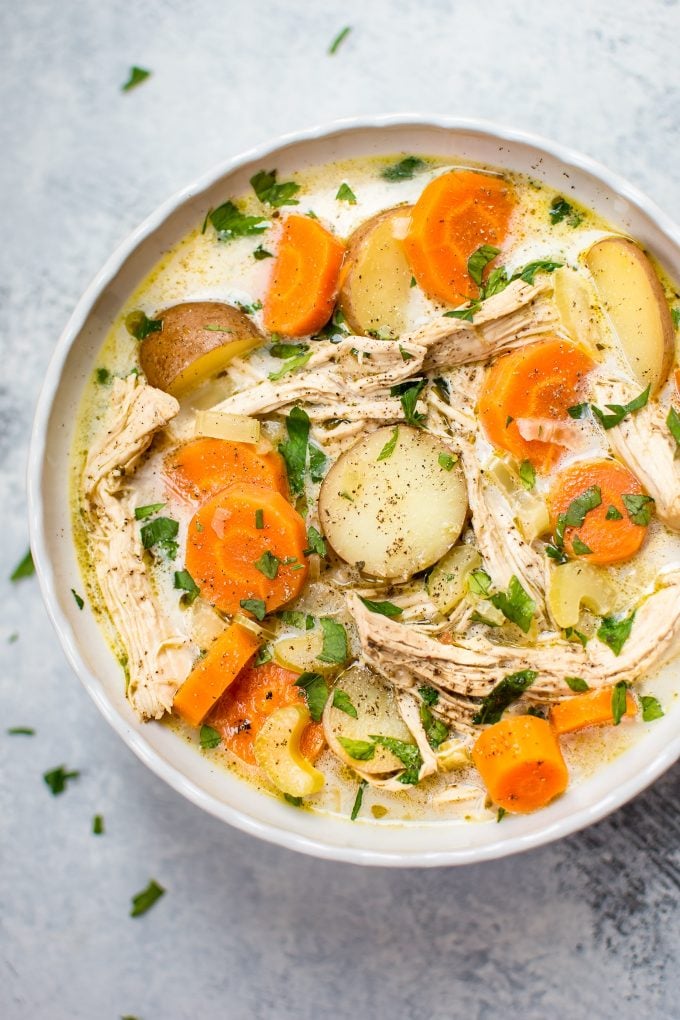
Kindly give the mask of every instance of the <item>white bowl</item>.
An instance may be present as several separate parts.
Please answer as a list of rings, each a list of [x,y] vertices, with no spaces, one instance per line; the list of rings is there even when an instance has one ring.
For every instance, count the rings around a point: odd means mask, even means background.
[[[417,116],[393,116],[343,121],[285,137],[231,159],[174,196],[138,227],[105,264],[81,299],[55,349],[37,407],[29,461],[29,504],[31,543],[44,600],[69,661],[108,722],[146,765],[192,802],[242,830],[286,847],[322,857],[370,865],[421,866],[460,864],[499,857],[544,844],[598,820],[646,787],[680,757],[680,705],[675,704],[665,717],[648,728],[637,744],[538,814],[505,818],[503,824],[448,822],[378,824],[296,810],[212,764],[165,726],[139,724],[125,699],[120,668],[89,611],[79,612],[69,589],[82,586],[71,535],[67,467],[75,414],[84,386],[95,366],[98,352],[117,310],[160,258],[203,218],[207,209],[244,190],[252,173],[264,166],[277,168],[282,175],[306,166],[354,156],[402,153],[419,153],[494,164],[529,174],[601,213],[611,223],[639,239],[676,279],[680,279],[680,231],[654,204],[619,177],[589,159],[563,147],[523,133],[476,121]]]

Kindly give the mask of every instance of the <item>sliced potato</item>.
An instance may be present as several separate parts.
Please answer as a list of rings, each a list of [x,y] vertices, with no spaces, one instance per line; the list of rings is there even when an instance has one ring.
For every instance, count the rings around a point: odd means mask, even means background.
[[[308,796],[317,792],[323,787],[325,780],[323,774],[313,766],[300,752],[300,740],[303,732],[310,721],[309,711],[303,705],[292,705],[277,710],[266,720],[254,740],[253,749],[257,763],[276,787],[284,793],[296,797]]]
[[[467,512],[467,493],[460,463],[451,464],[451,452],[441,441],[419,429],[400,425],[393,451],[387,455],[395,430],[388,426],[366,435],[335,462],[321,486],[318,509],[321,526],[331,546],[340,557],[369,576],[390,579],[405,579],[437,562],[457,540],[462,530]]]
[[[582,605],[599,615],[605,615],[612,611],[616,596],[616,588],[605,571],[595,565],[585,562],[572,561],[551,568],[547,597],[548,607],[555,622],[561,628],[577,626]]]
[[[426,585],[427,592],[438,611],[447,616],[466,594],[467,590],[466,582],[468,575],[483,564],[480,553],[471,545],[458,545],[448,552],[435,566],[429,575]]]
[[[664,384],[672,365],[674,353],[674,331],[669,307],[660,282],[650,260],[638,245],[624,237],[612,236],[600,240],[587,251],[585,258],[604,308],[610,319],[622,351],[635,377],[643,388],[650,384],[652,395]]]
[[[357,719],[334,706],[332,693],[324,713],[324,730],[330,747],[342,761],[372,775],[391,772],[404,768],[399,759],[384,747],[376,744],[373,758],[366,761],[353,759],[339,741],[338,737],[369,742],[372,736],[378,735],[392,737],[412,744],[413,739],[398,710],[394,692],[365,667],[355,664],[341,674],[334,689],[344,691],[357,713]]]
[[[367,335],[372,332],[397,337],[405,328],[405,312],[410,290],[411,272],[400,242],[408,226],[411,207],[403,206],[376,215],[361,225],[349,238],[345,262],[346,273],[339,297],[340,306],[350,327],[356,334]]]
[[[595,296],[591,287],[581,274],[568,266],[564,266],[553,273],[554,298],[562,324],[573,340],[585,344],[593,350],[599,341],[598,314],[595,302]]]
[[[316,628],[300,636],[289,636],[276,641],[273,647],[273,654],[276,661],[285,668],[301,672],[316,672],[326,676],[330,676],[336,673],[342,668],[339,664],[321,662],[317,657],[321,654],[323,643],[323,634],[321,629]]]
[[[263,337],[246,315],[233,306],[219,302],[187,302],[170,307],[155,316],[163,322],[162,330],[149,334],[140,344],[140,363],[149,383],[179,398],[222,370],[232,358],[243,354],[262,343]]]

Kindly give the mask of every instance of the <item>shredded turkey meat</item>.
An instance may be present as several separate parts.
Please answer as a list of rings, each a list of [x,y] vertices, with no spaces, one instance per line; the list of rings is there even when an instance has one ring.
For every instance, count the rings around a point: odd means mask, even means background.
[[[659,400],[653,399],[645,406],[627,417],[618,425],[606,431],[605,435],[612,449],[638,479],[650,496],[654,498],[656,514],[665,526],[680,532],[680,460],[677,456],[678,446],[666,423],[670,407]],[[595,388],[596,402],[604,408],[606,404],[626,404],[639,395],[640,390],[627,380],[613,379],[597,382]]]
[[[109,410],[102,429],[89,450],[82,481],[84,502],[90,521],[90,541],[94,566],[104,602],[126,652],[129,675],[127,698],[141,720],[158,718],[171,709],[175,692],[190,670],[191,660],[187,637],[176,630],[159,605],[144,560],[144,553],[127,490],[128,480],[154,437],[178,412],[179,406],[174,397],[149,385],[136,375],[116,380],[112,388]]]
[[[531,647],[497,645],[482,637],[461,638],[457,636],[449,643],[443,643],[423,633],[416,627],[399,623],[368,610],[354,593],[347,594],[347,605],[357,625],[365,662],[397,687],[415,693],[420,685],[431,685],[441,693],[435,711],[459,727],[468,729],[480,703],[505,676],[529,668],[537,672],[537,678],[525,694],[526,701],[538,703],[570,696],[572,692],[564,679],[568,676],[582,677],[593,689],[622,681],[630,683],[666,662],[680,649],[680,567],[676,566],[660,575],[656,582],[661,586],[651,593],[637,610],[629,638],[617,657],[608,646],[597,640],[590,641],[585,649],[579,644],[562,640],[540,640]]]

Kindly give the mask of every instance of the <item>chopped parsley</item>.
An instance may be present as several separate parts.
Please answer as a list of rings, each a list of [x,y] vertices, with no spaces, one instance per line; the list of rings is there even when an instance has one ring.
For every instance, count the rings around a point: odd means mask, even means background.
[[[156,547],[162,551],[171,559],[175,557],[179,545],[175,540],[180,526],[176,520],[165,517],[158,517],[142,526],[140,532],[143,548],[148,549]]]
[[[489,601],[511,622],[515,623],[524,633],[528,633],[536,610],[536,603],[527,593],[516,576],[514,574],[510,580],[507,593],[501,592],[491,595]]]
[[[97,367],[95,374],[96,380],[98,384],[103,385],[107,384],[111,379],[111,374],[109,370],[105,367]]]
[[[182,570],[174,572],[174,589],[182,591],[181,602],[187,606],[191,606],[200,593],[200,589],[186,568]]]
[[[284,622],[299,629],[310,630],[314,627],[315,621],[313,616],[299,611],[284,610],[278,614],[280,619]]]
[[[418,157],[412,156],[406,156],[401,160],[384,168],[381,172],[381,176],[385,181],[393,182],[410,179],[414,177],[415,173],[423,169],[426,165],[425,161]]]
[[[529,668],[509,675],[502,679],[482,701],[479,709],[472,721],[476,724],[490,724],[498,722],[501,718],[506,708],[520,697],[533,683],[538,674]]]
[[[362,806],[364,789],[366,788],[367,782],[364,778],[359,784],[350,816],[350,820],[352,821],[356,820]]]
[[[648,385],[644,391],[631,401],[625,405],[615,404],[605,404],[606,408],[612,413],[607,414],[595,405],[590,405],[593,414],[602,427],[606,430],[608,430],[618,425],[628,416],[644,407],[648,402],[650,391],[650,385]]]
[[[655,502],[653,498],[647,495],[641,494],[622,494],[622,500],[629,517],[632,523],[639,526],[647,526],[650,522]]]
[[[426,415],[416,411],[417,402],[421,392],[427,383],[425,379],[418,380],[397,384],[391,387],[390,392],[390,396],[399,396],[405,420],[410,425],[416,427],[421,427]]]
[[[49,787],[54,797],[64,792],[69,782],[78,778],[80,774],[79,771],[67,771],[65,766],[59,766],[43,774],[44,783]]]
[[[76,589],[71,588],[71,593],[78,608],[82,611],[84,607],[84,601],[82,597],[74,590]]]
[[[478,596],[485,597],[489,594],[492,580],[488,573],[482,569],[476,569],[471,571],[467,578],[467,586],[470,593]]]
[[[150,334],[161,331],[163,327],[163,323],[161,319],[150,319],[142,310],[136,310],[129,313],[125,319],[125,325],[128,333],[141,342]]]
[[[350,757],[359,761],[367,761],[373,759],[375,752],[375,746],[374,742],[338,736],[338,741]]]
[[[335,37],[331,43],[328,50],[328,55],[335,55],[341,45],[351,31],[351,26],[344,26]]]
[[[135,508],[134,515],[136,520],[142,520],[152,516],[166,506],[166,503],[156,503]]]
[[[294,358],[306,353],[309,349],[309,345],[305,343],[288,343],[276,342],[269,348],[269,352],[274,358],[287,360]]]
[[[279,566],[281,562],[278,557],[273,554],[267,549],[253,564],[256,569],[266,577],[271,580],[275,579],[278,574]]]
[[[301,688],[305,697],[311,718],[316,722],[320,721],[329,695],[328,684],[320,673],[306,671],[301,674],[295,682],[295,686]]]
[[[671,309],[671,315],[673,324],[676,330],[680,327],[680,306],[676,306]]]
[[[273,253],[263,248],[262,243],[256,247],[252,253],[253,258],[258,261],[273,257]]]
[[[657,698],[651,695],[642,695],[640,699],[642,707],[642,715],[643,721],[648,722],[653,721],[664,716],[663,708]]]
[[[391,618],[395,618],[401,616],[403,612],[402,608],[397,606],[389,601],[375,601],[359,596],[360,600],[369,611]]]
[[[307,352],[293,357],[288,356],[279,370],[268,374],[268,379],[273,382],[278,381],[285,376],[304,367],[309,361],[311,357],[311,352]]]
[[[573,640],[577,641],[585,648],[587,645],[589,639],[587,635],[573,627],[567,627],[564,632],[567,639],[571,641]]]
[[[92,833],[96,835],[101,835],[105,832],[103,815],[98,814],[93,817],[92,824]]]
[[[435,751],[449,737],[449,729],[443,721],[436,718],[430,710],[429,706],[423,703],[419,707],[420,718],[429,744]]]
[[[432,384],[437,394],[444,403],[450,404],[450,386],[448,381],[442,377],[436,377],[432,380]]]
[[[253,615],[258,621],[262,621],[266,614],[266,603],[260,599],[243,599],[239,603],[242,608]]]
[[[269,645],[262,645],[259,649],[255,657],[254,662],[256,666],[262,665],[272,661],[273,655]]]
[[[262,530],[264,527],[264,513],[262,508],[258,508],[255,512],[255,528],[258,530]]]
[[[474,314],[478,312],[481,307],[481,302],[477,300],[473,300],[469,305],[464,308],[456,309],[443,313],[444,317],[448,317],[460,320],[472,322]]]
[[[583,678],[577,677],[570,677],[565,677],[565,682],[572,691],[576,693],[584,693],[590,689],[588,683]]]
[[[14,582],[21,579],[32,576],[35,572],[35,568],[31,550],[29,549],[24,556],[11,573],[10,577],[10,581]]]
[[[261,170],[250,179],[250,183],[258,198],[261,202],[274,208],[278,208],[285,205],[299,205],[298,200],[292,197],[300,190],[300,185],[291,181],[280,184],[277,183],[277,170],[267,171]]]
[[[144,890],[141,891],[132,897],[132,906],[130,912],[130,917],[136,917],[144,914],[164,895],[165,889],[152,879]]]
[[[535,470],[532,464],[528,459],[521,462],[519,469],[519,476],[523,486],[530,492],[535,486],[536,475]]]
[[[572,548],[575,555],[579,556],[592,554],[593,550],[585,543],[582,540],[578,535],[574,535],[572,542]]]
[[[212,727],[208,725],[202,725],[200,729],[199,738],[201,749],[213,749],[219,746],[222,741],[222,737],[220,733]]]
[[[131,66],[128,79],[121,87],[121,91],[127,92],[136,87],[150,77],[152,72],[139,66]]]
[[[625,681],[621,680],[616,683],[613,689],[612,694],[611,704],[613,720],[613,725],[619,725],[626,712],[627,706],[627,685]]]
[[[424,703],[428,706],[433,706],[437,704],[439,700],[439,693],[435,688],[426,685],[419,688],[418,691]]]
[[[295,495],[301,494],[304,490],[304,479],[307,460],[308,441],[310,426],[310,421],[308,416],[302,408],[295,406],[286,418],[287,440],[279,445],[279,451],[285,460],[291,492]]]
[[[619,510],[615,506],[610,504],[605,515],[605,520],[619,520],[623,519],[623,516]]]
[[[611,648],[615,655],[619,655],[626,641],[630,635],[635,615],[635,610],[629,616],[618,620],[613,617],[604,617],[597,632],[597,637]]]
[[[322,650],[317,657],[320,662],[338,664],[344,664],[348,656],[347,634],[343,625],[328,617],[321,617],[320,622],[323,633],[323,639]]]
[[[589,405],[587,402],[582,402],[571,406],[567,408],[568,415],[573,419],[577,420],[586,418],[588,413]]]
[[[356,719],[358,718],[357,711],[346,692],[336,687],[333,694],[333,707]]]
[[[507,813],[506,809],[502,807],[498,807],[497,814],[496,823],[500,823]]]
[[[414,355],[405,350],[405,348],[399,343],[398,348],[403,361],[407,362],[414,359]]]
[[[264,216],[249,216],[244,214],[232,201],[228,200],[217,208],[209,212],[207,217],[215,229],[219,241],[227,242],[239,237],[261,234],[270,226],[269,222]]]
[[[316,554],[324,558],[327,554],[327,550],[325,541],[318,530],[313,526],[309,526],[307,533],[307,538],[308,546],[304,551],[303,555],[308,556],[312,554]]]
[[[7,735],[15,735],[34,736],[35,734],[34,728],[19,726],[7,728]]]
[[[347,183],[343,182],[340,186],[335,196],[337,201],[344,201],[351,205],[355,205],[358,202],[354,193]]]
[[[397,757],[404,767],[405,771],[398,777],[398,781],[406,785],[414,785],[418,782],[420,769],[423,763],[422,757],[416,744],[408,743],[393,737],[378,735],[371,735],[371,739],[377,744],[384,747]]]
[[[492,245],[481,245],[469,258],[467,264],[468,273],[476,284],[481,288],[483,273],[487,265],[500,253],[500,249]]]
[[[666,423],[673,438],[676,444],[676,456],[680,448],[680,416],[675,408],[671,407],[666,419]]]
[[[392,432],[391,436],[382,448],[377,458],[377,461],[382,461],[388,459],[393,453],[396,447],[399,434],[399,426],[395,426]]]
[[[559,549],[563,548],[565,531],[567,527],[582,528],[587,514],[602,504],[601,490],[599,486],[593,485],[571,501],[565,513],[558,514],[555,532],[555,544]]]
[[[550,205],[549,212],[551,223],[555,225],[565,220],[567,224],[573,228],[578,227],[584,218],[583,213],[576,210],[562,195],[554,198]]]

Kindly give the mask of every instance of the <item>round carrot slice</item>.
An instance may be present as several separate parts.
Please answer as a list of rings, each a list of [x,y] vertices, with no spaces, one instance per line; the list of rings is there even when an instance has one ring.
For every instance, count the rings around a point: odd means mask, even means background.
[[[317,332],[326,324],[332,312],[338,290],[339,276],[345,249],[341,241],[324,228],[318,221],[305,216],[289,215],[285,220],[283,231],[274,262],[271,280],[264,302],[263,314],[265,327],[268,331],[287,336],[301,336]]]
[[[557,737],[548,721],[529,715],[510,716],[488,727],[478,738],[472,750],[472,757],[492,799],[506,810],[517,813],[528,813],[543,807],[566,789],[569,777]]]
[[[425,292],[434,297],[453,304],[479,296],[479,288],[468,272],[468,259],[482,245],[499,247],[506,237],[509,221],[516,202],[514,191],[509,183],[503,179],[473,171],[459,170],[442,174],[427,185],[413,209],[408,232],[404,242],[404,249],[416,280]]]
[[[252,444],[209,438],[198,438],[187,443],[166,457],[164,464],[164,470],[168,486],[186,499],[202,502],[221,490],[236,484],[256,484],[279,491],[284,496],[288,495],[287,475],[282,458],[277,452],[259,453]]]
[[[222,491],[201,506],[190,522],[186,550],[186,566],[205,599],[223,612],[230,614],[246,611],[261,619],[264,612],[272,612],[299,595],[309,570],[305,559],[306,533],[304,521],[280,493],[254,485],[238,485]],[[250,607],[242,603],[252,601]]]
[[[595,364],[583,349],[565,340],[550,336],[498,358],[487,371],[482,388],[478,409],[480,419],[490,443],[507,451],[520,460],[529,460],[537,469],[548,470],[564,452],[564,448],[555,443],[537,439],[525,440],[520,433],[516,419],[537,419],[552,421],[570,421],[567,409],[578,402],[583,380]]]
[[[582,526],[566,527],[564,533],[565,550],[571,555],[580,555],[592,563],[602,565],[617,563],[630,558],[640,549],[647,532],[645,524],[653,504],[645,498],[644,490],[637,479],[626,467],[613,460],[576,462],[558,475],[551,489],[548,500],[552,528],[556,527],[559,515],[566,513],[573,501],[594,487],[600,492],[601,503],[586,513]],[[579,542],[592,551],[585,554]],[[579,541],[573,549],[576,535]]]
[[[267,718],[278,709],[286,706],[305,702],[303,691],[294,685],[300,675],[270,662],[257,666],[251,665],[242,671],[238,678],[228,689],[216,705],[208,719],[208,724],[220,733],[227,747],[242,760],[252,765],[256,764],[253,748],[253,742]],[[325,744],[322,724],[310,723],[302,735],[301,750],[304,756],[313,761],[317,758]]]

